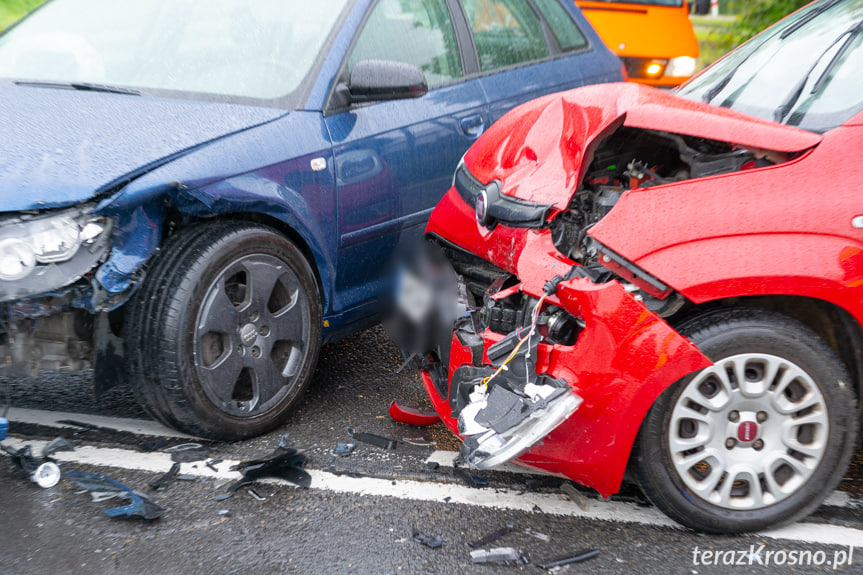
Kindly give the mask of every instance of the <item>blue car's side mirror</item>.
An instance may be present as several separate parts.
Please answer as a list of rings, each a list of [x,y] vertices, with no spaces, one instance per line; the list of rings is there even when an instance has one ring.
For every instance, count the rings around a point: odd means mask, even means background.
[[[348,88],[351,102],[355,103],[416,98],[423,96],[428,92],[428,86],[424,73],[417,67],[406,63],[386,60],[363,60],[356,63],[351,71],[350,80]]]

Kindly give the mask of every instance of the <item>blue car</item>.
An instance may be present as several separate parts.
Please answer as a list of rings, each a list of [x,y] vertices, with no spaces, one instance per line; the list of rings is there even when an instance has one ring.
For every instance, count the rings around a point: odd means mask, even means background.
[[[276,427],[310,382],[321,344],[379,322],[390,260],[419,237],[432,208],[450,186],[453,169],[467,148],[490,124],[515,105],[550,92],[622,78],[621,67],[570,0],[318,0],[312,3],[275,0],[52,0],[0,36],[0,357],[0,377],[26,376],[43,369],[69,371],[93,366],[97,395],[120,381],[129,381],[143,406],[162,423],[192,434],[226,440],[250,437]]]

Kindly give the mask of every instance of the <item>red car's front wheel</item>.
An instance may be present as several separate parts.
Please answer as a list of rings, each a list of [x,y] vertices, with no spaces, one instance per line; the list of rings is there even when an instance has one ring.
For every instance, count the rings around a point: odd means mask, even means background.
[[[854,448],[856,402],[845,369],[828,345],[802,324],[778,314],[760,310],[746,309],[711,313],[687,322],[681,329],[715,364],[678,382],[658,399],[643,423],[635,453],[637,473],[644,492],[659,508],[684,525],[710,533],[745,532],[792,521],[813,511],[841,479]]]

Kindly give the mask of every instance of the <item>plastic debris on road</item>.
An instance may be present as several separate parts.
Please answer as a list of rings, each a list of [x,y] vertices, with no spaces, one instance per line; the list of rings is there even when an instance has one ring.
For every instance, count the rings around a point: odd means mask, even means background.
[[[283,479],[304,488],[311,487],[311,477],[303,468],[305,461],[305,455],[296,449],[289,447],[278,447],[269,457],[241,462],[231,467],[231,471],[242,471],[243,477],[228,487],[227,495],[262,478],[269,477]]]
[[[348,427],[347,430],[348,435],[357,440],[383,449],[390,450],[396,449],[398,441],[394,439],[370,433],[358,431],[352,427]]]
[[[583,562],[597,557],[600,553],[598,550],[592,549],[583,549],[558,558],[544,561],[538,564],[539,567],[543,569],[549,569],[570,564]]]
[[[440,548],[443,543],[441,536],[434,536],[423,534],[416,528],[412,528],[411,535],[413,540],[426,546],[432,548]]]
[[[107,515],[114,518],[138,518],[146,520],[153,520],[162,516],[165,510],[144,494],[140,493],[113,479],[95,474],[75,471],[71,471],[66,474],[67,479],[71,480],[94,494],[102,494],[129,500],[129,504],[104,510]]]
[[[61,471],[57,463],[49,458],[36,459],[33,455],[29,446],[25,446],[17,450],[0,444],[0,446],[9,456],[14,466],[24,471],[30,478],[35,483],[43,488],[49,488],[54,486],[60,481],[61,475]]]
[[[171,480],[177,476],[180,468],[180,463],[175,462],[168,472],[157,478],[148,482],[148,484],[152,489],[157,490],[164,489],[169,484]]]
[[[428,412],[406,407],[400,406],[395,399],[391,403],[388,411],[391,418],[397,422],[415,426],[429,426],[440,422],[440,418],[438,414],[434,412]]]
[[[63,437],[57,437],[43,447],[42,454],[43,458],[47,458],[55,453],[61,451],[74,451],[77,449]]]
[[[501,547],[503,548],[481,549],[471,551],[470,555],[473,563],[488,563],[506,565],[525,565],[529,563],[529,556],[525,552],[509,547]]]

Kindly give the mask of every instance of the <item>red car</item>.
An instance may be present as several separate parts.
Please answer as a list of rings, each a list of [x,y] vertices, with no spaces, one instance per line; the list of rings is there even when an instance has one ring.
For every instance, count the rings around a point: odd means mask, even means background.
[[[424,386],[446,425],[463,439],[463,456],[475,467],[488,468],[509,460],[568,477],[607,496],[617,492],[629,466],[649,499],[677,522],[708,533],[748,532],[792,521],[811,513],[839,482],[854,451],[861,415],[857,408],[863,376],[863,168],[863,0],[825,0],[808,5],[725,57],[674,94],[630,83],[594,86],[537,99],[504,116],[471,147],[456,170],[453,186],[435,210],[426,230],[430,257],[405,277],[400,306],[422,328],[407,347],[420,355]]]

